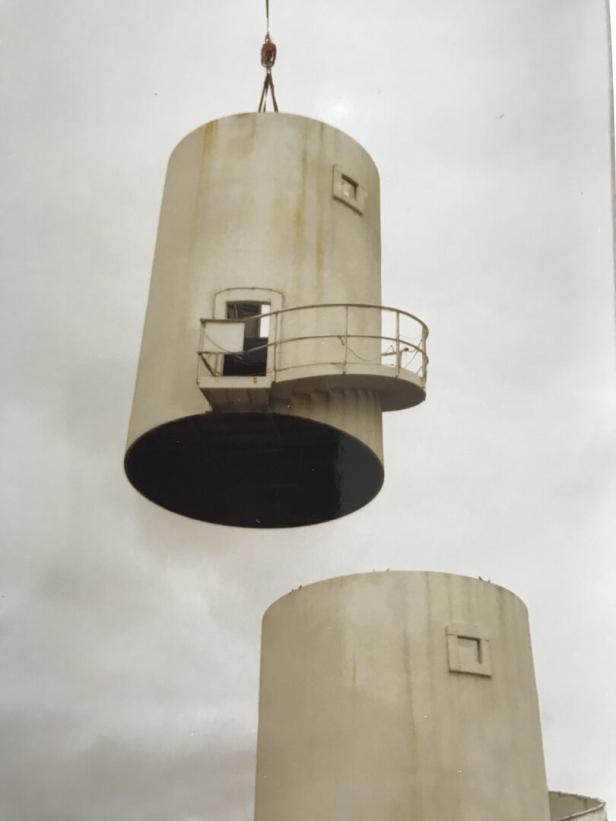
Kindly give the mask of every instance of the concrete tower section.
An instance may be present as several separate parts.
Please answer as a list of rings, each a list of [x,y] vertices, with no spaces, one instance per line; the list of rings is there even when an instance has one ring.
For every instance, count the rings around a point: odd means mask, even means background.
[[[335,518],[361,507],[377,494],[383,481],[381,412],[414,406],[425,399],[427,327],[407,311],[381,306],[379,176],[370,155],[349,136],[323,123],[291,114],[239,114],[209,123],[188,135],[174,150],[168,168],[125,461],[128,478],[138,490],[157,504],[193,518],[239,526],[272,527],[303,525]]]
[[[550,814],[527,612],[524,603],[509,591],[485,581],[441,573],[383,572],[338,578],[302,587],[272,604],[263,619],[255,821],[446,821],[548,821]]]

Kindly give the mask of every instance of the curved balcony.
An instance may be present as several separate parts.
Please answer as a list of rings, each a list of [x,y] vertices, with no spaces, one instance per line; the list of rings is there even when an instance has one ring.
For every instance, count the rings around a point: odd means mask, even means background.
[[[554,791],[550,791],[549,795],[550,807],[550,816],[553,821],[607,821],[606,807],[605,802],[597,799],[579,795]]]
[[[242,404],[250,406],[267,404],[269,393],[280,398],[297,391],[365,389],[379,393],[383,410],[395,410],[419,404],[425,397],[428,359],[426,351],[428,328],[419,318],[399,309],[373,305],[332,303],[300,306],[254,315],[247,319],[202,319],[198,359],[197,383],[214,407]],[[246,334],[249,322],[253,335]]]

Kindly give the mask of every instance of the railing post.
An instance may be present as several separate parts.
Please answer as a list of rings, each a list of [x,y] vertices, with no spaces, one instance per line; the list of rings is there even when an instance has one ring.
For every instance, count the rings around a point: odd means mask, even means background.
[[[396,377],[400,376],[401,363],[400,340],[400,312],[396,309]]]
[[[266,340],[265,356],[266,360],[265,365],[265,376],[268,377],[271,371],[271,349],[270,345],[273,331],[272,322],[274,321],[270,313],[269,317],[267,312],[261,316],[259,334],[263,333],[262,323],[264,315],[268,317],[268,330]]]
[[[282,315],[281,311],[276,312],[275,327],[274,347],[273,358],[273,371],[274,369],[273,379],[275,382],[280,366],[280,353],[279,355],[280,342],[282,334]]]
[[[349,307],[350,307],[347,303],[345,306],[345,325],[344,348],[344,355],[343,370],[343,374],[346,374],[347,370],[348,356],[348,345],[349,323]]]
[[[199,380],[202,368],[203,358],[201,352],[203,348],[204,327],[203,318],[200,318],[200,328],[198,344],[197,360],[196,375],[196,381],[197,387],[199,384]]]

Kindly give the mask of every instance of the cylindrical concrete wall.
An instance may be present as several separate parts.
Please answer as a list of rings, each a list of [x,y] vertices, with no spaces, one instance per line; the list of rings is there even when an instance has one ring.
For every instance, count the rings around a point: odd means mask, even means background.
[[[523,602],[504,588],[480,580],[439,573],[389,572],[341,577],[301,588],[272,604],[263,619],[255,821],[376,821],[547,821],[550,817],[527,612]]]
[[[202,318],[226,319],[225,300],[255,298],[275,309],[327,303],[380,303],[380,225],[378,172],[368,153],[349,136],[318,121],[287,114],[243,114],[215,121],[191,133],[176,148],[169,162],[128,439],[126,470],[130,481],[151,500],[185,515],[232,524],[256,526],[287,526],[334,518],[367,503],[378,491],[383,480],[381,406],[377,393],[355,382],[332,390],[315,387],[272,397],[263,408],[242,407],[239,414],[229,398],[228,413],[207,413],[209,407],[195,380]],[[328,349],[340,350],[339,338],[284,345],[277,354],[286,374],[310,360],[329,361]],[[283,314],[286,336],[321,334],[326,311]],[[379,313],[365,311],[362,333],[378,333]],[[379,341],[362,343],[380,352]]]

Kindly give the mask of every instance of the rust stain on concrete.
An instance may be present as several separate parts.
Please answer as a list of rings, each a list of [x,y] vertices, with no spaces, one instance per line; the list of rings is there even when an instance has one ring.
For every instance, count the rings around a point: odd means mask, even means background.
[[[299,185],[296,203],[293,213],[294,237],[295,237],[296,251],[300,248],[302,241],[305,228],[305,211],[306,191],[307,177],[308,155],[308,150],[306,145],[303,146],[301,160]]]

